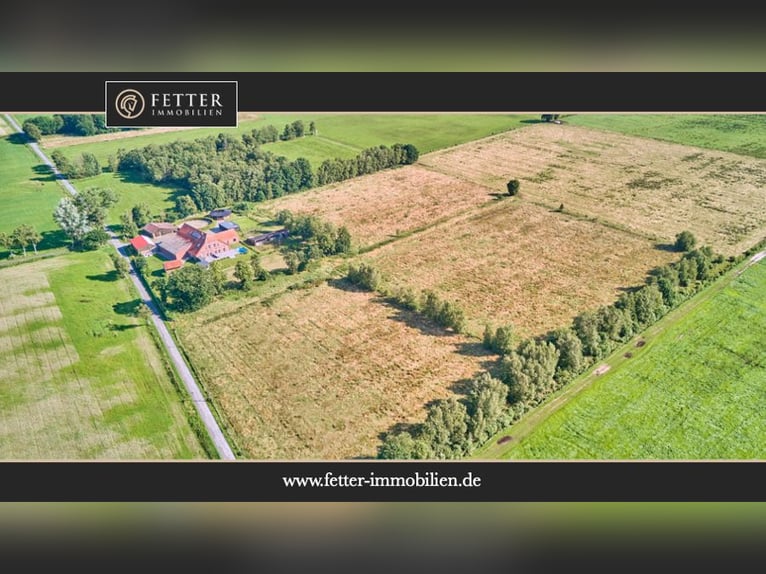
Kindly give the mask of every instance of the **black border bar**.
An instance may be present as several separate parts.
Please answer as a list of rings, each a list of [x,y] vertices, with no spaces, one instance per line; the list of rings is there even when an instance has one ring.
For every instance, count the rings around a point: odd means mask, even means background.
[[[766,72],[389,72],[240,72],[222,73],[12,72],[0,73],[0,112],[104,112],[104,81],[182,81],[235,80],[239,82],[240,111],[283,112],[560,112],[766,112]]]
[[[2,462],[0,468],[3,484],[0,501],[82,502],[207,502],[307,501],[324,502],[364,501],[377,502],[413,501],[520,502],[668,502],[745,502],[766,501],[766,461],[750,462],[467,462],[250,462]],[[328,473],[337,476],[414,476],[418,473],[422,476],[468,476],[481,478],[481,485],[472,487],[286,487],[282,477],[323,477]]]

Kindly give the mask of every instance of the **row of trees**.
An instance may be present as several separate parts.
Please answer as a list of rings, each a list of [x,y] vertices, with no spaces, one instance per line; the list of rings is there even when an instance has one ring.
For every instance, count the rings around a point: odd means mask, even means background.
[[[463,331],[465,327],[465,315],[463,309],[455,302],[443,300],[432,290],[425,290],[419,293],[408,287],[388,288],[382,275],[378,270],[369,264],[362,263],[358,265],[351,265],[346,274],[346,280],[365,289],[376,292],[390,299],[395,303],[404,308],[423,315],[439,326],[451,329],[458,333]]]
[[[31,246],[36,254],[38,244],[42,241],[42,237],[38,231],[34,227],[24,224],[15,228],[10,234],[0,233],[0,247],[8,250],[12,253],[14,249],[21,249],[25,257],[27,248]]]
[[[408,431],[390,434],[379,449],[379,458],[457,458],[463,456],[509,423],[519,419],[522,415],[638,333],[661,318],[669,311],[727,269],[730,264],[706,246],[686,253],[677,262],[657,268],[650,275],[645,285],[621,295],[614,304],[579,314],[570,326],[552,331],[541,337],[527,339],[514,346],[513,327],[509,325],[485,329],[484,345],[501,354],[498,381],[486,373],[480,378],[487,408],[481,409],[481,416],[477,415],[475,394],[479,384],[477,378],[465,400],[441,401],[430,407],[426,422]],[[365,278],[375,275],[367,269],[361,276]],[[483,434],[476,431],[479,419],[484,430]]]
[[[73,197],[65,197],[60,200],[53,214],[54,219],[70,240],[72,249],[92,250],[104,245],[108,240],[109,236],[103,228],[106,220],[108,209],[118,202],[119,196],[111,190],[93,187],[85,190]]]
[[[329,159],[322,162],[317,170],[316,177],[316,185],[324,185],[341,181],[362,175],[370,174],[381,170],[403,165],[407,165],[415,163],[420,155],[417,149],[413,144],[395,144],[390,147],[382,145],[366,149],[361,152],[356,157],[348,159]]]
[[[80,157],[74,160],[70,160],[60,150],[54,150],[51,155],[51,158],[60,172],[68,179],[75,179],[95,176],[101,173],[101,167],[95,155],[91,153],[87,152],[82,153]]]
[[[325,161],[315,175],[308,159],[300,158],[293,161],[263,150],[259,146],[264,139],[263,132],[269,126],[240,137],[222,134],[192,141],[178,141],[161,145],[152,145],[129,151],[119,150],[114,162],[118,171],[129,172],[142,180],[157,184],[170,184],[185,190],[177,200],[177,210],[187,214],[193,204],[197,210],[206,210],[243,201],[258,202],[350,177],[416,161],[418,154],[416,148],[410,145],[381,146],[362,151],[355,159]]]
[[[104,114],[55,114],[33,117],[28,119],[23,123],[22,128],[31,139],[38,141],[43,135],[62,134],[80,136],[87,136],[114,131],[120,131],[116,128],[106,128]]]

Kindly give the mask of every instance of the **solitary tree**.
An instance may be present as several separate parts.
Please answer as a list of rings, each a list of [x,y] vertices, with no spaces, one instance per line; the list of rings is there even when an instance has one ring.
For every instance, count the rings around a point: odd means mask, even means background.
[[[252,287],[254,282],[255,276],[252,265],[243,260],[239,260],[235,267],[234,275],[237,280],[240,281],[240,288],[243,290],[250,290]]]
[[[695,247],[696,243],[696,238],[690,231],[686,230],[687,231],[683,231],[676,235],[675,242],[675,249],[682,252],[691,251]]]
[[[72,199],[65,197],[59,201],[56,209],[53,214],[53,218],[59,226],[70,239],[73,247],[80,242],[83,237],[91,230],[91,227],[86,214],[81,211]]]
[[[520,186],[520,183],[518,179],[511,179],[507,184],[507,191],[509,196],[514,196],[518,194]]]
[[[138,229],[134,221],[130,212],[125,212],[120,215],[121,231],[123,238],[128,238],[136,236],[138,233]]]
[[[210,303],[214,294],[214,289],[209,271],[198,265],[186,265],[169,276],[166,286],[166,297],[172,300],[174,307],[180,311],[195,311]]]
[[[260,262],[260,255],[257,253],[253,253],[250,258],[249,262],[253,270],[254,279],[257,281],[265,281],[268,277],[268,273],[262,266]]]
[[[148,223],[149,223],[151,216],[151,210],[149,206],[145,203],[141,203],[133,207],[131,211],[133,220],[137,227],[142,227]]]
[[[122,277],[126,277],[129,272],[129,266],[125,258],[121,256],[114,252],[111,252],[110,256],[118,276]]]

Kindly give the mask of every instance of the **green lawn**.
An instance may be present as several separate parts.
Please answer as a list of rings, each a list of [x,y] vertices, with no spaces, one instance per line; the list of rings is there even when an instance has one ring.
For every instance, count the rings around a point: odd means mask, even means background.
[[[4,208],[0,213],[0,232],[9,233],[18,225],[29,224],[43,235],[43,241],[37,248],[42,249],[57,247],[66,244],[66,240],[51,217],[58,202],[64,194],[63,190],[54,180],[48,169],[30,149],[21,143],[14,143],[14,137],[11,133],[11,129],[4,121],[0,120],[0,127],[7,133],[0,138],[0,201]],[[0,247],[0,259],[9,255]]]
[[[186,418],[194,409],[174,389],[164,362],[144,321],[133,315],[139,301],[127,280],[117,278],[105,251],[72,254],[0,270],[0,282],[5,288],[0,307],[0,459],[105,459],[207,458]]]
[[[565,121],[572,124],[646,137],[705,148],[720,150],[760,158],[766,158],[766,115],[700,115],[678,114],[641,114],[639,115],[578,115],[567,117]]]
[[[134,206],[140,203],[145,203],[149,205],[153,214],[160,216],[166,209],[172,208],[175,204],[174,197],[177,190],[168,186],[159,186],[146,183],[132,181],[121,174],[105,173],[95,177],[73,180],[74,186],[79,190],[84,190],[91,187],[109,188],[119,194],[119,202],[108,211],[107,224],[119,224],[119,215],[129,210]]]
[[[650,331],[645,347],[624,349],[607,373],[597,377],[590,376],[591,384],[533,427],[525,437],[525,420],[494,438],[477,456],[522,459],[766,459],[766,419],[762,416],[766,406],[766,261],[761,261],[737,277],[726,278],[663,320],[664,328],[654,335]],[[495,440],[503,435],[515,435],[516,439],[499,448]],[[633,352],[633,359],[621,356],[628,351]]]

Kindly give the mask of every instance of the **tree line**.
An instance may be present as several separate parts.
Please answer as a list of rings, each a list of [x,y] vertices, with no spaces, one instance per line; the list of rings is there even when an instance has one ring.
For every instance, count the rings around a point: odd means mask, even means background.
[[[271,125],[238,137],[223,134],[189,141],[178,141],[126,151],[121,149],[110,163],[119,171],[154,184],[168,184],[181,188],[182,192],[177,201],[177,211],[187,213],[193,204],[197,211],[207,210],[243,201],[259,202],[362,174],[414,162],[419,154],[414,146],[397,144],[391,147],[381,146],[364,150],[355,158],[347,160],[326,160],[315,173],[308,159],[300,158],[292,161],[259,148],[260,144],[269,141],[276,130]]]
[[[451,329],[457,333],[463,332],[465,325],[465,315],[463,309],[455,302],[441,299],[433,290],[424,290],[418,293],[410,287],[389,287],[381,273],[374,267],[365,263],[349,266],[345,278],[348,282],[386,297],[394,303],[410,311],[421,314],[440,327]]]
[[[462,401],[455,398],[437,401],[429,406],[426,421],[408,430],[389,434],[379,448],[378,458],[428,458],[449,459],[463,457],[506,426],[520,419],[523,414],[543,402],[546,398],[665,315],[733,265],[734,259],[725,260],[706,246],[691,250],[696,242],[687,231],[676,245],[678,249],[689,248],[678,261],[653,269],[645,284],[621,295],[615,303],[579,314],[569,326],[552,331],[542,336],[516,342],[512,325],[486,328],[483,340],[486,347],[500,354],[497,379],[485,372],[470,384],[468,394]],[[358,284],[375,283],[376,271],[365,268],[363,274],[356,270]]]
[[[45,135],[60,134],[78,136],[88,136],[117,131],[130,128],[107,128],[105,124],[105,114],[55,114],[53,115],[43,115],[30,118],[24,121],[22,128],[27,135],[33,140],[38,141]]]

